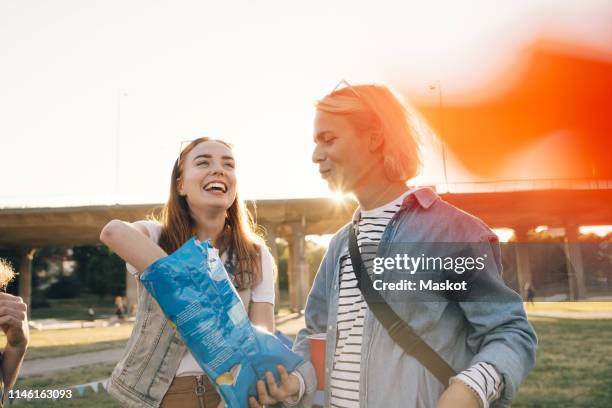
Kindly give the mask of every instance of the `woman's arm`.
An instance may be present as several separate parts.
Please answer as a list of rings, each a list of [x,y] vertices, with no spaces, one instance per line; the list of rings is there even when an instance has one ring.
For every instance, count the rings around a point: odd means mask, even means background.
[[[132,224],[118,220],[112,220],[103,228],[100,235],[100,239],[103,243],[124,260],[135,267],[138,271],[142,272],[150,265],[157,260],[167,255],[163,249],[149,239],[145,227],[137,223]]]
[[[275,292],[274,289],[275,265],[273,256],[265,245],[261,243],[260,250],[260,257],[262,278],[258,285],[252,289],[249,316],[252,323],[256,326],[260,326],[273,333],[275,328],[274,311]]]
[[[274,333],[275,326],[274,315],[274,305],[270,303],[264,302],[252,302],[250,308],[249,317],[253,325],[257,326],[262,327],[271,333]]]

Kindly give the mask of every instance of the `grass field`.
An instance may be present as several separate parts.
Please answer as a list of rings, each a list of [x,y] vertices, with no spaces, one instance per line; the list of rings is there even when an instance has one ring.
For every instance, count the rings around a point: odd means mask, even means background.
[[[607,408],[611,406],[612,394],[612,320],[585,320],[534,318],[530,320],[535,327],[539,341],[536,366],[520,389],[519,395],[512,407],[562,407]]]
[[[47,358],[107,349],[124,346],[129,338],[132,328],[131,323],[118,326],[74,329],[41,331],[31,330],[30,335],[30,343],[25,357],[26,361],[41,358]],[[6,340],[4,334],[0,332],[0,344],[5,344]]]
[[[517,398],[512,406],[520,408],[561,408],[565,407],[604,408],[612,406],[612,320],[543,318],[534,317],[530,319],[535,328],[539,339],[536,366],[521,387]],[[87,351],[106,348],[110,345],[124,344],[131,330],[131,325],[116,327],[90,329],[58,330],[32,333],[32,349],[28,352],[30,360],[34,356],[68,353],[72,350]],[[92,366],[57,372],[49,376],[33,377],[19,381],[17,389],[44,389],[85,383],[107,377],[112,369],[112,365],[100,364]],[[18,404],[24,407],[58,406],[103,408],[117,406],[104,391],[96,394],[90,390],[84,396],[58,402],[42,401]],[[594,302],[577,303],[562,302],[558,303],[538,303],[527,308],[533,311],[579,311],[587,312],[611,310],[612,303]]]
[[[101,298],[94,295],[85,295],[78,298],[70,299],[48,299],[49,307],[33,308],[31,311],[31,319],[40,319],[51,318],[69,320],[85,320],[89,317],[87,312],[90,307],[94,309],[97,317],[104,317],[113,315],[114,311],[114,299],[110,297]]]
[[[532,305],[528,303],[524,304],[528,313],[531,312],[612,312],[612,302],[596,301],[582,301],[580,302],[536,302]]]
[[[32,377],[20,380],[14,390],[35,390],[52,389],[61,390],[74,385],[87,383],[108,378],[112,371],[114,364],[98,364],[92,366],[75,368],[68,370],[64,370],[41,376]],[[62,399],[55,402],[51,400],[33,400],[29,402],[22,401],[17,405],[20,407],[82,407],[103,408],[118,407],[119,405],[101,388],[97,394],[92,389],[87,389],[82,397],[73,389],[71,399]]]

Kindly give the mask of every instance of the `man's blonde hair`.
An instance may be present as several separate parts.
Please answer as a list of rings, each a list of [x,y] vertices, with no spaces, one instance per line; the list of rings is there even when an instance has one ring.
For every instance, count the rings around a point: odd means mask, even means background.
[[[6,287],[15,276],[15,273],[10,263],[4,259],[0,258],[0,290],[4,290]]]
[[[347,118],[358,132],[372,131],[380,132],[384,141],[382,148],[384,169],[387,177],[392,181],[406,181],[416,176],[420,169],[421,164],[420,145],[421,139],[420,135],[422,121],[417,113],[412,110],[401,97],[386,86],[378,84],[349,86],[335,91],[314,103],[317,109],[328,113],[341,115]]]

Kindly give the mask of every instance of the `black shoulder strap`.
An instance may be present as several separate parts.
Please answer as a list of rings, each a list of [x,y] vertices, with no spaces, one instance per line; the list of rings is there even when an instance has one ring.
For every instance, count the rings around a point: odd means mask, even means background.
[[[372,288],[372,282],[361,257],[354,230],[351,226],[349,234],[349,250],[352,266],[361,292],[368,306],[376,318],[384,327],[392,339],[408,354],[414,357],[426,368],[446,387],[450,378],[456,374],[452,367],[435,351],[416,334],[391,308],[377,291],[371,290],[363,290],[367,287]]]

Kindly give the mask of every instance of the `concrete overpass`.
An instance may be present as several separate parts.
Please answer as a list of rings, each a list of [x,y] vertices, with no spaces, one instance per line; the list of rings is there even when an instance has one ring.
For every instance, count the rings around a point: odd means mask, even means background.
[[[513,228],[519,242],[527,242],[527,231],[539,225],[564,228],[566,233],[566,253],[572,265],[567,271],[571,296],[578,299],[586,294],[580,250],[576,244],[579,225],[603,225],[612,224],[612,188],[604,189],[576,189],[464,193],[458,194],[442,194],[442,199],[480,218],[492,228]],[[20,295],[29,303],[31,295],[31,263],[35,249],[47,246],[67,246],[97,244],[100,230],[106,222],[115,218],[131,221],[145,218],[148,214],[161,208],[161,204],[143,204],[52,208],[12,208],[0,209],[0,246],[20,249],[22,256],[20,275]],[[289,245],[289,289],[291,309],[298,310],[304,307],[311,277],[317,271],[308,271],[305,259],[305,236],[309,234],[326,234],[334,232],[348,221],[356,206],[354,202],[338,203],[330,199],[316,198],[312,199],[262,200],[249,206],[257,221],[264,228],[266,241],[276,257],[276,237],[286,238]],[[519,287],[532,278],[529,268],[527,245],[516,245]],[[134,302],[136,297],[136,282],[127,276],[127,302]]]
[[[162,204],[141,204],[137,205],[121,205],[43,208],[10,208],[0,209],[0,246],[19,250],[21,254],[21,264],[19,273],[20,295],[29,304],[31,300],[31,283],[32,261],[36,248],[51,246],[68,247],[83,245],[99,244],[99,234],[103,226],[111,219],[120,219],[128,221],[136,221],[160,210]],[[326,234],[334,232],[347,222],[356,207],[355,203],[351,202],[341,205],[329,199],[315,198],[314,199],[264,200],[248,204],[249,209],[263,230],[266,241],[277,259],[276,238],[281,237],[287,240],[289,248],[288,278],[291,309],[300,310],[304,307],[310,281],[315,271],[308,271],[305,256],[305,236],[311,234]],[[132,276],[126,275],[128,305],[136,303],[136,283]]]

